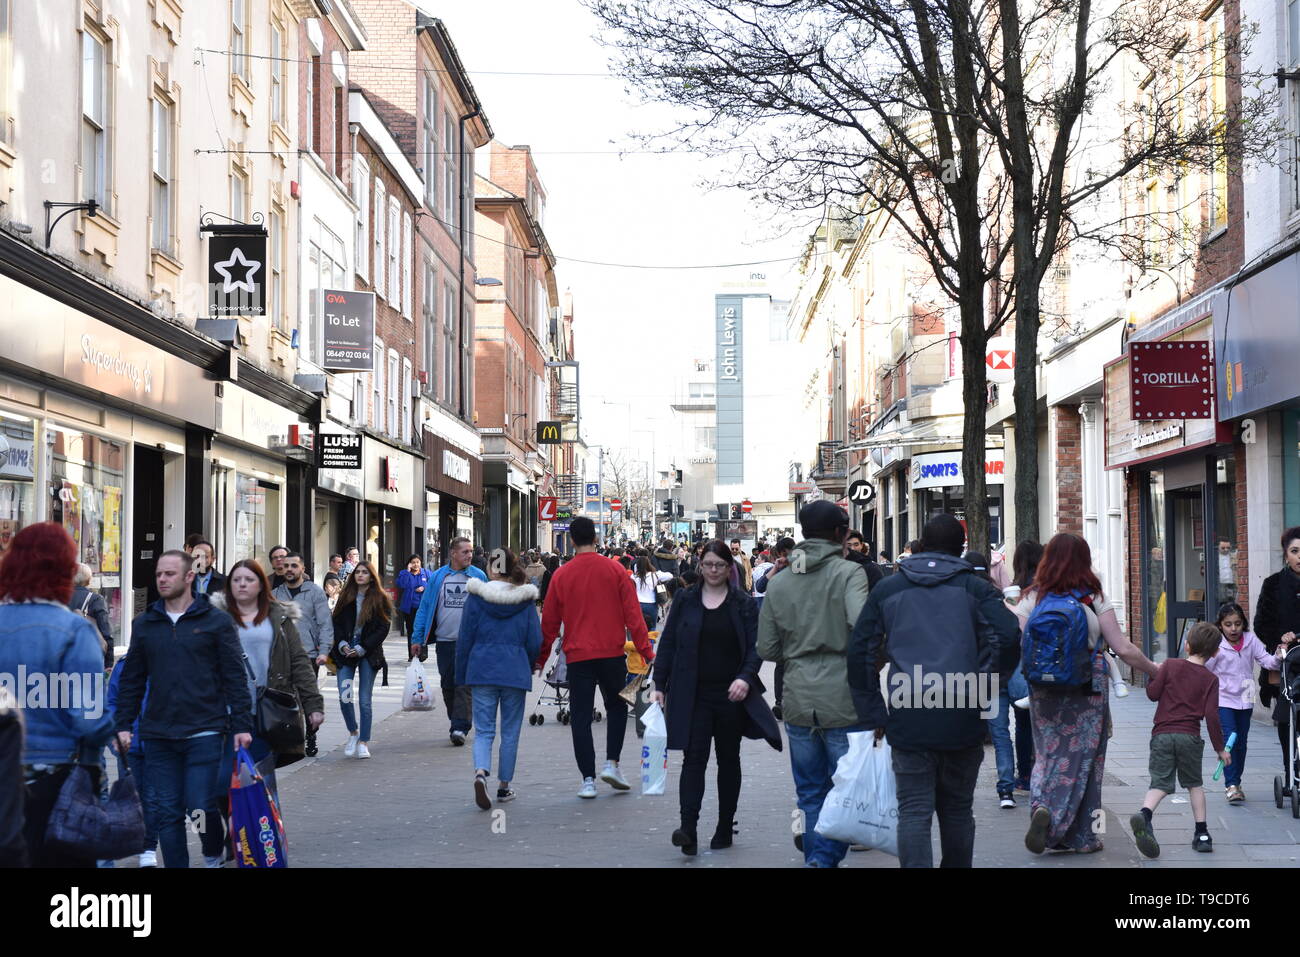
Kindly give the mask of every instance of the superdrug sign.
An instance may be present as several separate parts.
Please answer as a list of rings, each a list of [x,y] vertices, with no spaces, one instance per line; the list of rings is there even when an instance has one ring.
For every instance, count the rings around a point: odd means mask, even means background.
[[[1131,403],[1131,415],[1134,420],[1209,419],[1214,417],[1214,373],[1209,341],[1129,343]]]

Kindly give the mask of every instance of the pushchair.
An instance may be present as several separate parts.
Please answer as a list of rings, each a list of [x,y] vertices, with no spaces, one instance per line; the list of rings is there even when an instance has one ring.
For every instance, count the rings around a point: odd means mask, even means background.
[[[1291,645],[1282,661],[1279,694],[1285,710],[1288,730],[1287,739],[1287,776],[1276,775],[1274,779],[1274,795],[1276,806],[1282,809],[1285,798],[1289,798],[1293,818],[1300,818],[1300,788],[1297,781],[1297,736],[1298,730],[1297,709],[1300,705],[1300,646]]]
[[[569,685],[567,677],[567,664],[563,650],[563,637],[556,642],[554,655],[551,666],[545,673],[543,679],[543,690],[540,694],[528,719],[530,726],[544,725],[545,717],[539,709],[544,705],[558,708],[556,718],[560,724],[566,725],[570,723],[569,700]],[[604,718],[601,711],[593,710],[593,721],[600,722]]]

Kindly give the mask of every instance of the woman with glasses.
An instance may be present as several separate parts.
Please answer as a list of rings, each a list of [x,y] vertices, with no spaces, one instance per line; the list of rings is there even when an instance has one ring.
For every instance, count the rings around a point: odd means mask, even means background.
[[[719,819],[710,847],[715,850],[731,847],[741,786],[740,738],[763,738],[777,750],[783,749],[776,721],[762,695],[765,689],[758,677],[760,662],[756,649],[758,613],[754,599],[736,585],[736,560],[726,544],[715,540],[706,545],[699,560],[700,583],[677,593],[656,650],[653,699],[665,709],[669,749],[685,751],[679,793],[681,827],[673,832],[672,843],[688,856],[697,854],[697,825],[703,798],[705,773],[711,748],[717,748]]]

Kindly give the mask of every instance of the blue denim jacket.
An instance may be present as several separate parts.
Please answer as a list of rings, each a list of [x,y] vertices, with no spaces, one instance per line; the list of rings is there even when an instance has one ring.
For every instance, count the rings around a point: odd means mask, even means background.
[[[0,681],[10,688],[25,711],[24,765],[78,763],[98,767],[100,750],[113,736],[113,716],[107,707],[103,656],[94,624],[57,603],[38,601],[0,604]]]

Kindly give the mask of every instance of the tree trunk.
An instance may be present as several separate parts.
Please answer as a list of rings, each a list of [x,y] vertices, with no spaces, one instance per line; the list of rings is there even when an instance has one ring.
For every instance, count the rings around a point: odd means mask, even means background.
[[[984,319],[982,288],[965,291],[960,301],[961,329],[959,338],[963,360],[963,446],[961,467],[964,479],[964,503],[968,550],[989,554],[989,517],[987,499],[985,464],[987,390],[985,356],[987,338]]]
[[[1039,514],[1039,488],[1037,387],[1036,378],[1037,339],[1040,321],[1038,298],[1038,284],[1032,276],[1021,275],[1017,279],[1014,386],[1015,417],[1014,422],[1015,452],[1014,488],[1015,512],[1015,541],[1040,541]]]

